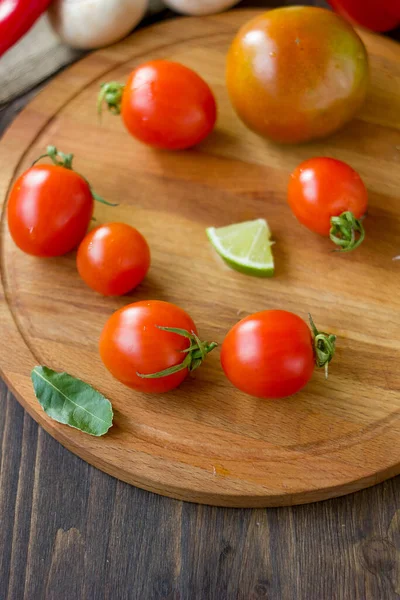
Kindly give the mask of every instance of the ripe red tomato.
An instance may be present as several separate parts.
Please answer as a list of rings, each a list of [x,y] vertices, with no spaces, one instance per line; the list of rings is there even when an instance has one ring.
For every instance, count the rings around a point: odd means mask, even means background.
[[[354,23],[375,31],[386,31],[396,28],[400,23],[400,0],[328,0],[332,7],[340,14]]]
[[[189,148],[199,143],[213,130],[216,119],[216,101],[208,84],[194,71],[178,63],[165,60],[154,60],[140,66],[132,72],[125,87],[117,83],[104,84],[99,98],[100,108],[103,98],[113,113],[117,114],[121,113],[125,126],[134,137],[145,143],[157,148],[175,150]]]
[[[84,237],[92,217],[94,205],[92,192],[88,184],[80,175],[68,168],[55,165],[42,164],[36,165],[29,169],[18,178],[12,188],[8,202],[8,223],[11,236],[18,247],[28,254],[44,257],[51,257],[63,255],[77,246]]]
[[[313,7],[294,6],[272,10],[251,20],[240,29],[229,50],[227,61],[227,87],[233,105],[238,115],[248,127],[261,135],[281,143],[296,143],[324,137],[337,130],[350,120],[363,102],[366,94],[368,81],[368,62],[367,53],[363,43],[351,26],[344,19],[330,11]]]
[[[217,345],[213,343],[201,342],[197,336],[197,329],[191,317],[182,309],[171,303],[159,301],[142,301],[127,306],[114,313],[107,322],[101,335],[99,347],[102,361],[114,377],[129,387],[145,392],[156,393],[166,392],[179,386],[191,371],[199,367],[206,355]],[[166,369],[170,373],[162,375]]]
[[[139,231],[124,223],[111,223],[97,227],[86,235],[79,247],[77,255],[77,267],[80,275],[87,285],[96,291],[106,296],[115,295],[123,295],[138,286],[146,275],[150,266],[150,249],[145,239]]]
[[[302,389],[311,379],[316,362],[320,366],[326,366],[333,356],[335,347],[335,336],[317,332],[313,325],[317,347],[313,340],[309,327],[301,318],[294,314],[283,310],[268,310],[248,316],[236,324],[228,333],[223,343],[221,353],[221,364],[226,375],[233,385],[247,394],[262,398],[277,399],[292,395]],[[325,362],[323,353],[327,351]]]
[[[325,236],[331,235],[332,240],[341,246],[343,250],[352,250],[360,244],[364,236],[364,231],[359,219],[366,214],[368,201],[367,191],[361,178],[357,172],[344,162],[335,159],[323,157],[307,159],[297,167],[290,176],[288,190],[288,202],[297,219],[310,230]],[[361,235],[355,239],[357,232]]]

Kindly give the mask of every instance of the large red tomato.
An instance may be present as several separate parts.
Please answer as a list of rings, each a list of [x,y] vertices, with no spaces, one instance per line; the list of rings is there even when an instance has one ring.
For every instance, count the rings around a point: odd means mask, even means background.
[[[127,306],[114,313],[106,323],[100,338],[100,355],[105,365],[114,377],[131,388],[145,392],[155,393],[166,392],[179,386],[191,371],[199,367],[203,359],[217,344],[201,342],[197,336],[197,329],[192,319],[184,310],[173,304],[161,301],[142,301]]]
[[[353,22],[374,31],[387,31],[397,27],[400,23],[400,0],[328,0],[332,7],[343,16]]]
[[[311,320],[314,341],[308,326],[301,318],[294,314],[283,310],[267,310],[248,316],[237,323],[228,333],[223,343],[221,353],[221,363],[227,377],[237,388],[250,395],[261,398],[278,399],[294,394],[303,388],[311,378],[316,364],[321,367],[326,367],[334,355],[335,347],[335,336],[318,332]]]
[[[313,7],[287,7],[270,11],[253,19],[242,27],[231,45],[227,61],[227,87],[233,105],[239,116],[249,128],[266,137],[282,143],[296,143],[323,137],[335,131],[352,118],[363,102],[366,94],[368,81],[368,62],[366,50],[363,43],[352,27],[344,19],[330,11]]]

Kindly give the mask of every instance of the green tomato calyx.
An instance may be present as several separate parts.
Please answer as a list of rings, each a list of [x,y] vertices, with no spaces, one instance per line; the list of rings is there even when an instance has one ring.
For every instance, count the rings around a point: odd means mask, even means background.
[[[317,368],[325,368],[325,376],[328,377],[328,366],[334,356],[336,348],[336,335],[318,331],[310,313],[309,315],[309,319],[313,337],[315,361]]]
[[[121,105],[123,93],[125,88],[124,84],[116,82],[111,82],[107,83],[103,83],[101,86],[101,90],[98,96],[97,105],[97,110],[100,117],[102,113],[103,103],[107,105],[108,110],[114,115],[119,115],[121,111]]]
[[[190,373],[199,368],[208,353],[212,351],[218,344],[214,342],[202,342],[194,332],[191,333],[184,329],[156,326],[160,330],[176,334],[186,338],[190,341],[189,347],[181,351],[186,355],[183,362],[159,372],[151,374],[147,374],[135,373],[140,377],[144,379],[153,379],[170,376],[187,368]]]
[[[365,231],[360,219],[356,219],[352,212],[346,211],[341,214],[342,215],[331,217],[330,239],[338,246],[337,250],[343,252],[348,252],[354,250],[362,243],[365,238]]]

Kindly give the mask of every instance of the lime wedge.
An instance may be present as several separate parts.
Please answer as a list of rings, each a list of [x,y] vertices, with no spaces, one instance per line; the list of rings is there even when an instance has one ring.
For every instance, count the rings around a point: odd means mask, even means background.
[[[219,228],[210,227],[206,231],[209,239],[214,248],[230,267],[245,274],[261,277],[271,277],[274,273],[274,263],[271,248],[272,243],[270,239],[271,235],[266,219],[256,219],[256,220],[239,223]]]

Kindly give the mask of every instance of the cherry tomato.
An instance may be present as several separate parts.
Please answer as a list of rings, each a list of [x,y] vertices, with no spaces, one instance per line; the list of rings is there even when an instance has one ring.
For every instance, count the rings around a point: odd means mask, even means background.
[[[363,43],[351,26],[344,19],[330,11],[313,7],[294,6],[272,10],[253,19],[242,27],[232,43],[227,60],[227,87],[233,105],[238,115],[248,127],[261,135],[281,143],[297,143],[327,136],[341,127],[352,118],[363,102],[366,94],[368,81],[368,62],[367,53]]]
[[[111,223],[97,227],[86,235],[79,247],[77,255],[77,267],[80,275],[87,285],[96,291],[106,296],[115,295],[123,295],[138,286],[146,275],[150,266],[150,249],[145,239],[139,231],[124,223]]]
[[[312,377],[315,365],[326,366],[332,358],[335,350],[335,336],[318,332],[312,322],[316,342],[314,342],[309,328],[305,322],[295,314],[282,310],[267,310],[249,316],[240,321],[229,331],[223,343],[221,353],[221,364],[226,375],[233,385],[247,394],[262,398],[277,399],[292,395],[302,389]]]
[[[400,23],[400,0],[328,0],[332,7],[340,14],[354,23],[375,31],[386,31],[396,28]]]
[[[69,168],[50,164],[39,164],[29,169],[18,178],[12,188],[8,202],[8,223],[11,236],[18,247],[28,254],[44,257],[51,257],[63,255],[77,246],[83,238],[86,232],[93,214],[94,202],[92,192],[88,183],[78,174]]]
[[[129,387],[145,392],[158,393],[169,391],[180,385],[191,371],[199,367],[206,354],[216,347],[214,343],[201,342],[197,336],[197,329],[192,319],[184,310],[173,304],[161,301],[142,301],[127,306],[114,313],[107,322],[101,335],[99,349],[104,364],[114,377]]]
[[[192,147],[200,142],[213,130],[216,119],[216,102],[210,87],[197,73],[181,64],[165,60],[155,60],[142,65],[131,73],[126,86],[116,83],[104,84],[99,100],[100,105],[104,99],[112,112],[121,115],[127,129],[137,139],[156,148],[176,150]]]
[[[352,250],[360,244],[364,236],[364,230],[359,219],[366,214],[368,201],[367,191],[361,178],[357,172],[344,162],[335,159],[323,157],[307,159],[297,167],[290,176],[288,190],[288,202],[293,212],[299,221],[313,232],[326,236],[330,235],[334,242],[339,244],[345,250]],[[359,238],[355,239],[356,233],[360,234]]]

